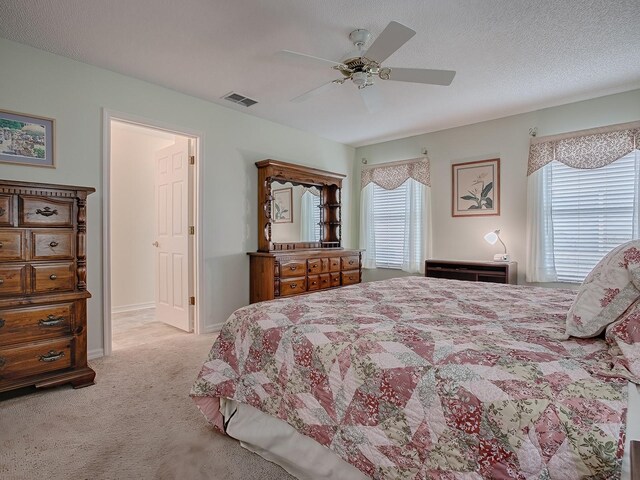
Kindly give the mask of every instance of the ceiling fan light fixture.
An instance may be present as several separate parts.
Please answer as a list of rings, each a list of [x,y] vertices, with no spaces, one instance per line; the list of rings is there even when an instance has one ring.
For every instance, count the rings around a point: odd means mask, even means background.
[[[369,76],[367,73],[363,72],[354,72],[351,76],[351,80],[352,80],[354,84],[360,88],[364,88],[369,82]]]

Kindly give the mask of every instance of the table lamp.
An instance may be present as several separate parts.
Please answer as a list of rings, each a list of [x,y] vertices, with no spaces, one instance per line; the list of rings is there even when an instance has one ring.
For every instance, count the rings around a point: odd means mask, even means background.
[[[499,240],[504,248],[504,254],[498,254],[494,255],[494,261],[505,262],[510,262],[510,257],[507,253],[506,246],[499,236],[501,230],[497,229],[486,234],[484,238],[489,244],[494,245]]]

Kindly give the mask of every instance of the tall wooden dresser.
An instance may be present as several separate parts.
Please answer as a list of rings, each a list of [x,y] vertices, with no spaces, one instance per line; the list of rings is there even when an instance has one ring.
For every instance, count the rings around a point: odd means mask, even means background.
[[[95,188],[32,183],[0,180],[0,392],[27,386],[46,387],[70,382],[75,388],[92,385],[96,374],[87,364],[87,334],[86,299],[91,297],[86,286],[86,198]]]

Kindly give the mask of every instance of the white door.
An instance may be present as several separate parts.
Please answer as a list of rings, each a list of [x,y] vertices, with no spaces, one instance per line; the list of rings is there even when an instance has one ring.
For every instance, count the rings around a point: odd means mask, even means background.
[[[182,137],[176,137],[176,143],[157,152],[155,156],[156,239],[153,245],[156,251],[156,314],[158,320],[189,332],[192,331],[192,311],[189,300],[191,272],[189,228],[190,199],[189,190],[189,140]]]

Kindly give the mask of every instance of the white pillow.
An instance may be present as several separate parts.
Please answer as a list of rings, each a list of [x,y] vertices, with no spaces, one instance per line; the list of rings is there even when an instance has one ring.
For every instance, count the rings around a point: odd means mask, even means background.
[[[610,252],[597,264],[584,281],[568,313],[566,323],[566,334],[576,337],[585,338],[599,335],[607,326],[617,320],[640,296],[640,240],[635,240],[616,247]]]

